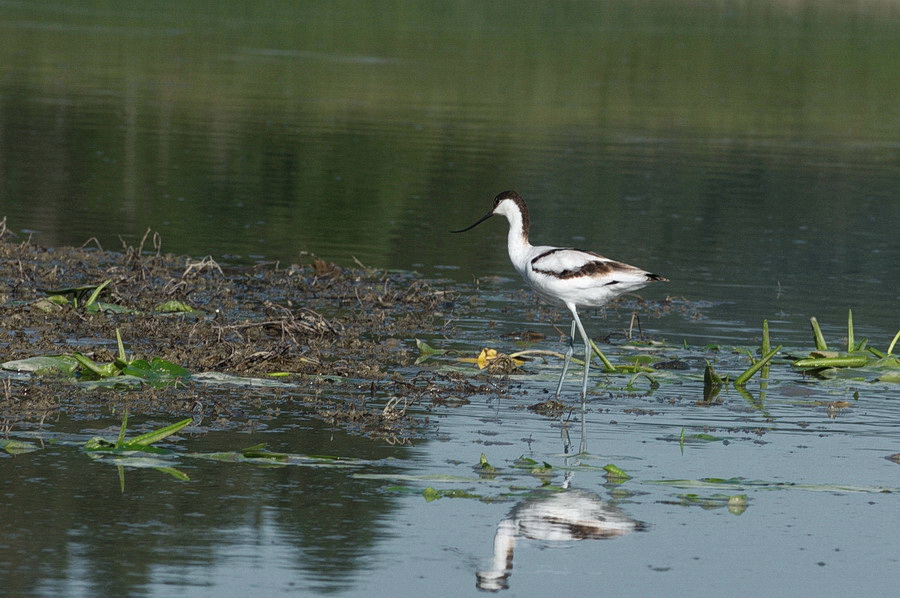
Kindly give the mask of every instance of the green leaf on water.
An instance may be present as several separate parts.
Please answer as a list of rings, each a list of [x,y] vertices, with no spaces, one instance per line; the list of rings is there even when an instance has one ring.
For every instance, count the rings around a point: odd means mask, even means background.
[[[425,361],[432,357],[445,354],[448,350],[438,349],[434,348],[426,342],[416,338],[415,340],[417,348],[419,349],[420,353],[416,361],[417,364]]]
[[[69,376],[73,375],[79,363],[74,357],[63,355],[58,356],[37,356],[19,360],[8,361],[1,364],[0,367],[6,370],[22,372],[28,372],[36,374],[44,374],[52,372],[57,372]]]
[[[167,437],[181,430],[192,422],[192,418],[188,418],[170,425],[138,436],[128,440],[124,444],[124,448],[132,450],[141,450],[142,447],[146,447]]]
[[[153,358],[149,362],[143,359],[134,360],[121,370],[123,374],[135,376],[146,380],[150,383],[157,386],[163,386],[190,378],[191,375],[189,371],[181,366],[159,358]]]
[[[113,377],[98,379],[79,379],[77,383],[79,387],[85,390],[108,389],[137,389],[141,388],[145,381],[143,379],[133,376],[118,375]]]
[[[285,453],[278,453],[269,451],[265,449],[265,443],[261,443],[241,450],[240,452],[244,458],[251,459],[267,459],[282,462],[287,462],[289,459],[289,455]]]
[[[537,466],[538,462],[533,459],[523,456],[521,456],[513,462],[513,466],[517,468],[524,469],[531,469]]]
[[[89,451],[106,450],[115,449],[117,445],[101,437],[93,437],[84,443],[82,447],[83,449]]]
[[[107,378],[118,375],[120,372],[119,368],[114,363],[104,364],[98,364],[86,356],[76,351],[72,356],[79,364],[89,372],[98,378]]]
[[[671,486],[678,488],[704,488],[727,489],[734,491],[740,491],[748,489],[773,490],[801,490],[825,492],[850,492],[873,493],[897,492],[897,488],[856,486],[833,484],[800,484],[793,482],[774,482],[762,480],[749,480],[739,477],[727,478],[675,479],[650,480],[646,483]]]
[[[496,468],[489,463],[484,453],[481,453],[478,468],[483,471],[492,473],[496,471]]]
[[[422,355],[441,355],[446,353],[447,351],[443,349],[437,349],[428,344],[428,343],[417,338],[415,340],[417,347]]]
[[[189,476],[183,472],[175,468],[171,467],[157,467],[153,468],[160,472],[169,475],[177,480],[182,481],[190,481]]]
[[[429,486],[422,493],[427,502],[431,502],[438,499],[445,498],[481,498],[480,496],[463,490],[454,489],[442,490],[438,490]]]
[[[623,470],[617,466],[613,464],[607,464],[602,468],[607,472],[605,477],[609,480],[619,481],[623,481],[629,479],[632,477]]]
[[[52,313],[58,311],[60,308],[59,304],[51,300],[51,298],[44,298],[32,302],[30,305],[32,308],[37,309],[46,313]],[[65,298],[61,299],[66,302]],[[56,297],[61,297],[59,296],[53,296]]]
[[[34,443],[9,439],[0,439],[0,448],[11,455],[23,454],[35,451],[40,450],[40,447]]]
[[[703,403],[712,403],[720,392],[723,385],[722,379],[715,371],[711,363],[707,359],[704,375]]]
[[[866,366],[869,358],[865,355],[845,355],[847,356],[827,357],[816,357],[801,359],[793,362],[793,367],[804,368],[825,368],[829,367],[852,368],[858,368]]]
[[[192,313],[196,311],[195,309],[186,303],[176,300],[170,300],[156,306],[153,311],[159,313]]]

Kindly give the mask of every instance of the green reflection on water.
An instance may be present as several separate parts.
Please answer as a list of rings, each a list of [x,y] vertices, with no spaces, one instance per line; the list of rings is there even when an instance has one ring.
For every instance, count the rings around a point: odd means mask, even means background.
[[[457,111],[528,129],[601,122],[608,127],[660,132],[673,130],[735,135],[891,138],[897,121],[887,117],[896,110],[897,5],[891,2],[807,2],[707,3],[657,0],[649,2],[408,3],[390,2],[218,3],[214,12],[206,2],[81,3],[76,10],[30,2],[7,8],[0,50],[8,91],[61,95],[93,92],[102,103],[148,101],[160,108],[203,115],[207,121],[263,122],[275,114],[288,121],[299,115],[348,120],[403,115],[412,107],[433,119],[457,120]]]
[[[590,248],[668,274],[674,285],[701,274],[709,281],[740,279],[748,294],[768,301],[805,272],[851,282],[811,292],[824,298],[864,288],[858,281],[890,280],[891,222],[896,219],[897,72],[899,4],[887,1],[710,3],[654,0],[645,2],[302,2],[219,3],[87,2],[73,6],[28,2],[4,7],[0,48],[0,204],[12,230],[37,229],[41,245],[80,244],[93,235],[107,248],[138,242],[148,226],[161,233],[167,252],[295,260],[304,249],[334,260],[390,267],[459,266],[464,275],[510,271],[494,229],[488,242],[461,243],[442,234],[483,212],[492,194],[513,186],[534,202],[536,240]]]

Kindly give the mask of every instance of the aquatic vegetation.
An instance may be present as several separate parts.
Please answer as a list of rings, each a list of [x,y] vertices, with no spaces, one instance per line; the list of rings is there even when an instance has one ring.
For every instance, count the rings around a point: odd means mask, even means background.
[[[697,494],[682,494],[676,495],[675,500],[666,500],[660,501],[664,504],[671,504],[681,506],[696,506],[706,510],[725,508],[732,514],[737,515],[743,514],[749,506],[749,501],[746,494],[729,495],[719,493],[704,496]]]
[[[119,474],[120,490],[124,493],[125,485],[124,467],[141,468],[152,468],[171,476],[180,481],[188,481],[189,477],[183,472],[171,466],[169,462],[155,457],[161,455],[167,455],[171,452],[151,445],[176,433],[194,421],[189,418],[126,440],[128,413],[127,408],[124,412],[118,437],[114,442],[100,437],[94,437],[83,444],[82,449],[95,459],[108,461],[117,466]],[[149,458],[148,453],[155,456]]]
[[[619,467],[613,464],[608,464],[603,467],[606,472],[605,476],[608,482],[615,483],[622,483],[632,478],[632,477]]]
[[[428,503],[442,498],[469,498],[482,499],[482,496],[464,490],[456,489],[442,489],[438,490],[430,486],[421,491],[423,496]]]
[[[695,488],[708,489],[729,490],[737,492],[744,492],[754,490],[800,490],[818,492],[850,492],[871,493],[898,492],[900,489],[885,487],[872,487],[835,484],[802,484],[791,482],[778,482],[762,480],[749,480],[741,477],[723,478],[710,478],[695,479],[672,479],[648,480],[643,483],[669,486],[682,489],[691,489]]]
[[[821,378],[838,378],[843,377],[881,382],[900,382],[900,361],[892,352],[900,334],[899,331],[885,354],[867,345],[867,340],[853,338],[852,311],[848,316],[848,352],[829,351],[815,317],[811,319],[817,349],[804,358],[791,357],[777,361]],[[617,355],[615,365],[597,349],[594,354],[601,356],[604,366],[602,370],[607,376],[605,388],[636,392],[641,381],[646,381],[651,392],[669,383],[682,384],[697,377],[681,355],[697,352],[687,345],[677,347],[657,342],[643,347],[635,342],[616,348],[620,351],[633,350],[637,353]],[[703,376],[703,397],[697,405],[714,405],[722,402],[722,391],[731,387],[761,411],[765,392],[770,380],[770,370],[778,355],[795,353],[780,344],[772,348],[768,320],[763,320],[761,342],[756,351],[741,346],[732,350],[748,358],[751,364],[737,374],[720,375],[711,359],[707,356]],[[542,370],[530,373],[528,357],[532,355],[548,356],[562,359],[562,355],[553,351],[529,350],[506,354],[492,348],[483,348],[477,357],[454,357],[453,361],[472,364],[492,374],[514,374],[539,380],[549,379],[553,374]],[[529,406],[530,410],[555,418],[568,409],[564,404],[548,400]],[[420,352],[417,363],[448,356],[452,352],[434,347],[423,341],[416,341]],[[757,400],[745,387],[757,374],[760,378],[761,395]],[[721,354],[724,348],[719,346],[708,346],[703,349],[708,353]],[[629,376],[622,386],[612,384],[615,376]],[[783,379],[790,371],[779,370],[778,378]],[[666,360],[663,356],[673,352],[676,358]]]
[[[146,382],[155,386],[163,386],[180,383],[190,377],[190,372],[177,364],[155,357],[149,360],[143,359],[128,359],[120,333],[117,327],[116,332],[118,355],[111,363],[98,363],[83,353],[75,352],[70,355],[40,356],[5,362],[0,365],[3,369],[38,374],[54,372],[81,382],[93,382],[107,380],[117,383],[128,384]]]
[[[0,449],[11,455],[23,454],[35,451],[40,450],[39,446],[31,442],[8,439],[0,439]]]
[[[884,353],[868,345],[868,339],[863,339],[857,342],[854,333],[852,310],[848,310],[846,352],[829,350],[816,318],[812,317],[810,321],[812,327],[816,349],[804,358],[794,359],[792,366],[821,378],[852,378],[881,382],[900,383],[900,358],[892,354],[900,335],[899,330]]]
[[[175,423],[140,435],[129,439],[125,437],[127,428],[128,416],[128,411],[125,409],[118,439],[110,441],[101,437],[95,437],[85,443],[83,449],[87,451],[113,452],[120,453],[133,451],[154,452],[160,451],[150,446],[155,443],[165,439],[181,430],[192,422],[192,418],[188,418]]]
[[[481,452],[479,463],[476,467],[479,472],[489,474],[493,474],[497,472],[496,468],[489,463],[485,454]]]

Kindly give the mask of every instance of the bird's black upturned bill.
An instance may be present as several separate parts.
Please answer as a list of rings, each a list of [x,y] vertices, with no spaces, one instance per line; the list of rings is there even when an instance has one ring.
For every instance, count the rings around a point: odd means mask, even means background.
[[[491,211],[484,216],[473,224],[463,229],[450,231],[452,233],[458,233],[465,232],[475,227],[495,214]]]

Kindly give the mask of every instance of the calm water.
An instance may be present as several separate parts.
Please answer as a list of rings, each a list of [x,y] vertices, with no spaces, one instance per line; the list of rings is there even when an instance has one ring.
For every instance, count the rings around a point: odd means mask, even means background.
[[[567,321],[520,292],[504,250],[504,223],[491,222],[462,237],[446,233],[481,217],[495,193],[513,187],[530,201],[534,241],[593,249],[666,275],[672,282],[645,297],[675,296],[699,303],[699,319],[679,314],[643,318],[644,331],[674,343],[756,345],[761,319],[769,318],[775,343],[809,347],[808,318],[815,315],[836,344],[852,307],[857,331],[883,350],[899,326],[900,73],[900,5],[894,2],[562,2],[328,2],[223,2],[212,12],[205,3],[0,2],[0,214],[13,232],[47,246],[95,242],[110,250],[137,243],[148,227],[161,234],[164,251],[236,262],[309,260],[306,251],[340,263],[413,270],[482,299],[458,325],[457,348],[502,345],[496,334],[528,327],[549,334]],[[737,395],[717,409],[690,406],[703,384],[689,380],[647,396],[618,393],[587,412],[588,457],[568,457],[558,424],[524,410],[553,382],[513,386],[509,400],[485,396],[460,409],[434,409],[431,428],[410,448],[349,436],[288,411],[255,433],[212,433],[182,441],[182,452],[233,449],[267,441],[274,450],[364,458],[354,470],[295,467],[273,469],[176,459],[192,481],[184,484],[152,469],[127,469],[124,495],[115,468],[59,445],[0,461],[6,489],[0,493],[0,591],[13,595],[108,595],[328,593],[338,595],[464,594],[475,591],[476,573],[509,586],[508,596],[591,591],[599,585],[618,595],[701,593],[736,595],[892,593],[897,585],[897,465],[882,458],[898,451],[897,389],[866,383],[807,384],[778,379],[763,413]],[[521,454],[555,467],[552,483],[572,487],[570,511],[583,502],[632,530],[618,538],[557,541],[536,530],[548,498],[532,495],[542,481],[511,466]],[[682,504],[681,494],[715,495],[716,488],[682,489],[653,481],[712,477],[767,482],[720,492],[749,495],[749,508],[740,515]],[[65,418],[43,425],[41,440],[76,441],[116,422]],[[596,335],[627,326],[628,311],[593,314],[588,327]],[[729,440],[681,447],[671,437],[707,427]],[[466,489],[489,500],[423,499],[425,487]],[[619,489],[607,485],[599,468],[612,461],[635,476]],[[508,545],[509,520],[521,521],[510,571],[493,548]],[[483,451],[505,475],[482,480],[471,470]],[[850,399],[858,391],[862,399],[833,419],[821,402]]]

